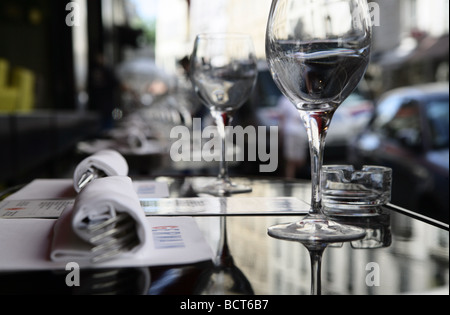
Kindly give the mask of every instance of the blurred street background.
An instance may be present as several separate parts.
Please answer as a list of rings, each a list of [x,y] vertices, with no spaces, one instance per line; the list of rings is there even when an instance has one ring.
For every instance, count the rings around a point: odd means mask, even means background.
[[[260,161],[230,164],[232,176],[268,176],[304,180],[309,180],[308,152],[294,159],[287,153],[294,142],[307,151],[305,131],[292,118],[296,115],[272,81],[265,59],[265,31],[271,0],[78,0],[74,1],[30,0],[1,0],[0,8],[0,190],[29,181],[37,177],[67,177],[82,157],[104,148],[115,148],[127,157],[133,176],[189,175],[216,175],[218,165],[213,163],[174,163],[167,154],[171,144],[170,131],[174,126],[183,125],[191,128],[193,118],[202,118],[203,125],[214,124],[209,114],[196,97],[188,77],[190,55],[196,34],[207,32],[243,32],[252,34],[259,62],[258,82],[252,97],[235,115],[234,124],[244,126],[279,126],[279,167],[275,173],[263,174],[258,173]],[[383,165],[393,168],[394,180],[392,203],[448,222],[449,148],[449,0],[379,0],[371,2],[374,30],[372,61],[365,77],[357,89],[336,112],[326,143],[325,164]]]

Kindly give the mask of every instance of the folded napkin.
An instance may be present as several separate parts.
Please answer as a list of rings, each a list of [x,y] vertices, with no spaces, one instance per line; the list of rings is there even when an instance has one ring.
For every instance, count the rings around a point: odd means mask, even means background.
[[[77,193],[81,191],[81,190],[78,184],[83,175],[90,169],[94,168],[101,171],[105,173],[106,176],[127,176],[129,170],[127,162],[123,156],[116,151],[112,150],[102,150],[88,157],[79,163],[74,172],[74,187]]]
[[[51,259],[58,262],[65,261],[73,261],[77,262],[86,261],[92,261],[99,255],[91,250],[98,244],[91,241],[92,235],[87,228],[91,223],[101,223],[121,215],[125,214],[129,216],[129,222],[135,225],[128,234],[135,234],[135,238],[136,242],[133,247],[121,252],[117,257],[124,255],[136,255],[141,252],[150,234],[150,230],[143,210],[140,204],[139,198],[134,189],[131,179],[125,176],[111,176],[94,180],[81,191],[78,195],[73,206],[65,210],[55,224],[51,252]]]

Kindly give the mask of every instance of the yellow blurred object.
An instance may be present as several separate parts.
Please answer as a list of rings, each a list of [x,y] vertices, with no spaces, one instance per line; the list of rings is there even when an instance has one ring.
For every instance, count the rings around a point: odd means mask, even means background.
[[[6,87],[9,68],[9,64],[5,59],[1,59],[0,57],[0,89],[4,87]]]
[[[18,97],[18,90],[14,88],[5,87],[7,88],[0,87],[0,113],[3,112],[12,112],[16,110],[16,106]]]
[[[0,59],[0,112],[10,112],[15,110],[16,106],[18,93],[17,89],[9,87],[8,83],[9,63],[4,59]]]
[[[24,68],[14,68],[12,76],[12,87],[18,89],[18,97],[16,105],[16,110],[22,112],[28,112],[32,110],[34,106],[34,95],[35,77],[32,71]]]
[[[0,59],[0,112],[13,112],[17,111],[22,112],[28,112],[32,110],[34,106],[34,98],[35,76],[33,72],[27,69],[19,67],[15,68],[12,73],[12,78],[11,85],[8,84],[9,66],[8,60]]]

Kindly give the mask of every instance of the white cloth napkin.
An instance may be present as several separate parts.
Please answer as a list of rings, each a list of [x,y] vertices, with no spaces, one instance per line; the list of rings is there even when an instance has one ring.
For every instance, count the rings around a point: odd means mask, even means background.
[[[114,150],[102,150],[86,158],[78,164],[74,172],[74,188],[76,192],[80,192],[80,188],[78,187],[78,183],[82,176],[89,168],[94,167],[104,172],[108,176],[127,176],[128,174],[129,168],[126,160],[121,154]]]
[[[51,259],[58,262],[65,261],[81,261],[90,260],[95,256],[91,251],[94,245],[89,243],[90,236],[86,229],[86,219],[97,221],[104,221],[116,216],[121,213],[126,213],[134,219],[136,231],[138,239],[138,244],[129,251],[122,254],[137,255],[143,248],[151,232],[137,194],[134,189],[131,179],[125,176],[109,176],[111,177],[100,178],[93,181],[80,192],[75,201],[73,208],[67,208],[56,222],[54,228],[54,233],[51,251]]]

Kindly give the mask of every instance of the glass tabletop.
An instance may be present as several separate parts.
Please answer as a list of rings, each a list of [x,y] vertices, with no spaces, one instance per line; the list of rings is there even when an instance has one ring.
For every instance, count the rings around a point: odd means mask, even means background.
[[[441,293],[448,294],[449,288],[448,276],[449,242],[449,226],[393,205],[387,205],[379,216],[366,218],[346,219],[336,219],[344,223],[360,226],[366,229],[367,235],[365,239],[349,243],[331,245],[325,250],[322,268],[322,289],[324,294],[354,294],[358,295],[375,294],[412,294]],[[292,222],[302,217],[280,216],[228,216],[226,220],[228,245],[235,267],[239,268],[252,287],[255,294],[272,295],[310,294],[310,261],[308,251],[299,243],[276,240],[267,235],[267,228],[275,224]],[[236,181],[251,185],[253,189],[253,193],[237,196],[235,198],[256,197],[296,197],[302,200],[309,200],[311,191],[309,181],[291,181],[268,179],[264,180],[236,179]],[[211,243],[219,252],[221,218],[197,218],[199,225]],[[188,178],[176,179],[158,178],[170,182],[171,194],[175,197],[180,197],[180,192],[192,196],[192,188],[199,181],[209,180],[204,178]]]
[[[194,218],[208,243],[219,255],[215,262],[208,261],[191,265],[142,268],[132,268],[82,271],[80,287],[67,287],[65,280],[68,272],[57,271],[0,273],[0,294],[21,294],[25,293],[56,294],[81,294],[100,293],[166,295],[178,294],[187,295],[255,294],[260,295],[308,295],[310,288],[310,261],[308,251],[299,243],[276,240],[267,235],[267,228],[275,224],[291,222],[302,217],[297,215],[270,215],[203,216]],[[350,243],[330,245],[324,252],[322,270],[322,294],[349,295],[449,294],[449,237],[448,226],[416,215],[390,204],[376,217],[348,220],[341,219],[342,222],[357,225],[367,230],[366,239]],[[310,185],[308,181],[291,181],[272,179],[262,179],[236,178],[237,182],[252,185],[253,192],[235,196],[230,198],[267,197],[295,197],[305,201],[310,199]],[[157,177],[156,181],[168,182],[171,199],[197,197],[194,188],[198,182],[202,183],[210,178],[178,177]]]

